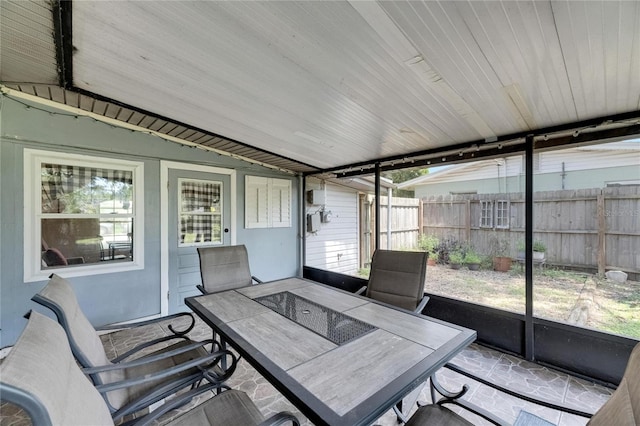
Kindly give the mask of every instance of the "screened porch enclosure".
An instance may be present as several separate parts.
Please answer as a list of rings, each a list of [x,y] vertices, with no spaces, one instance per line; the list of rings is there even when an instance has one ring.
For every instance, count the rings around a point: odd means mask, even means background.
[[[479,345],[609,385],[617,385],[630,352],[640,335],[638,312],[640,143],[640,3],[631,1],[459,1],[155,2],[3,0],[0,51],[0,189],[0,346],[13,345],[24,325],[31,298],[55,270],[71,278],[91,322],[100,325],[162,315],[184,305],[184,295],[195,291],[200,279],[196,246],[246,244],[256,275],[267,281],[299,275],[354,292],[364,284],[375,249],[427,250],[436,265],[428,266],[426,291],[431,297],[424,314],[477,330]],[[510,259],[507,272],[494,272],[493,257]],[[390,179],[394,172],[426,171],[407,180]],[[199,173],[218,175],[201,187]],[[463,267],[452,270],[457,255]],[[605,275],[619,270],[617,281]]]

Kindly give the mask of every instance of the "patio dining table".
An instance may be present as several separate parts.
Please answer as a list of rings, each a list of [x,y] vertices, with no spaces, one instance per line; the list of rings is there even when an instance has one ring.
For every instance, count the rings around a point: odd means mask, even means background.
[[[367,425],[372,423],[410,392],[423,383],[442,366],[476,338],[476,331],[407,311],[338,289],[301,278],[288,278],[258,285],[188,298],[185,303],[316,425]]]

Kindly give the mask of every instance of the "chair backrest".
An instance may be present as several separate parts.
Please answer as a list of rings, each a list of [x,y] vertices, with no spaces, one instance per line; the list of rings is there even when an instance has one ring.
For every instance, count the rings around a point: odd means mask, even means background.
[[[56,274],[52,274],[48,283],[40,292],[33,296],[32,300],[52,310],[66,333],[73,354],[81,366],[86,368],[109,365],[111,362],[107,356],[103,345],[98,334],[80,308],[76,296],[70,283],[65,279]],[[95,384],[108,383],[124,379],[122,370],[115,370],[92,375],[91,377]],[[121,407],[129,397],[126,389],[120,389],[108,393],[108,403],[115,408]]]
[[[200,247],[198,249],[202,282],[205,292],[209,293],[238,288],[252,285],[252,279],[249,264],[247,251],[245,245],[238,245],[234,246]]]
[[[36,312],[32,312],[28,323],[20,337],[5,359],[0,365],[0,393],[2,399],[23,407],[30,416],[34,425],[113,425],[113,421],[103,398],[78,367],[70,349],[64,330],[52,320]]]
[[[622,379],[618,387],[607,402],[595,413],[588,423],[589,426],[606,426],[610,425],[625,426],[634,426],[639,424],[640,420],[640,343],[638,343],[633,350],[628,362]]]
[[[416,309],[424,293],[428,253],[424,252],[381,250],[376,250],[373,255],[367,289],[366,296],[389,304],[410,310]]]

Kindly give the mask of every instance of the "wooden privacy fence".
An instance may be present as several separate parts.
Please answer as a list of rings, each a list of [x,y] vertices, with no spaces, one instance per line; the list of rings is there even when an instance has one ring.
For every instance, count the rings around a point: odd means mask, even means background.
[[[542,241],[546,246],[546,263],[558,266],[584,270],[596,270],[601,274],[608,270],[621,270],[634,275],[640,273],[640,185],[591,189],[536,192],[534,196],[534,240]],[[525,220],[524,194],[520,193],[488,194],[439,196],[422,199],[422,232],[444,238],[451,238],[468,243],[483,255],[494,255],[495,241],[499,240],[508,244],[508,255],[516,258],[519,243],[524,242]],[[507,210],[508,225],[503,228],[495,228],[497,203]],[[493,225],[486,228],[487,207],[492,205]],[[485,222],[481,223],[484,205]]]
[[[380,241],[379,247],[383,249],[392,249],[399,250],[415,248],[420,230],[420,215],[421,204],[419,199],[391,197],[391,201],[389,204],[389,197],[381,196]],[[375,248],[375,198],[372,194],[362,198],[361,212],[362,245],[362,266],[367,266]]]

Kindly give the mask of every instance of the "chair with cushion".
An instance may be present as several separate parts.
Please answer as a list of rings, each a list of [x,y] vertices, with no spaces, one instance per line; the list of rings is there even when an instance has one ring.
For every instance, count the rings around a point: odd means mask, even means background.
[[[42,257],[43,267],[66,266],[76,264],[81,264],[85,263],[84,257],[71,257],[69,258],[65,257],[59,249],[51,247],[50,248],[43,238],[41,242]]]
[[[358,290],[355,294],[364,294],[370,298],[418,313],[423,311],[430,298],[424,294],[428,253],[423,251],[398,251],[377,249],[374,253],[371,264],[368,285]],[[407,409],[411,407],[416,399],[422,387],[420,386],[396,405],[394,409],[399,421],[407,421]]]
[[[402,308],[421,313],[429,299],[424,293],[428,253],[420,251],[402,251],[382,250],[378,249],[374,253],[371,264],[368,285],[358,290],[357,294],[365,293],[367,297]]]
[[[41,426],[62,425],[115,425],[104,399],[79,368],[71,352],[64,330],[52,320],[34,311],[25,329],[5,360],[0,365],[0,396],[3,400],[23,408],[30,417],[32,424]],[[157,421],[170,426],[203,425],[277,425],[289,422],[299,426],[298,419],[286,412],[278,413],[266,420],[257,407],[245,393],[233,390],[225,391],[169,421],[164,415],[175,408],[184,407],[193,397],[215,389],[217,385],[210,383],[178,395],[151,413],[126,423],[139,426],[151,424]]]
[[[452,370],[473,378],[481,383],[498,391],[515,397],[525,401],[563,412],[583,417],[588,418],[587,426],[634,426],[640,424],[640,342],[634,348],[628,361],[622,380],[608,401],[594,414],[589,413],[523,395],[489,381],[477,377],[459,367],[447,365]],[[446,404],[454,404],[496,425],[511,425],[511,422],[498,418],[493,414],[461,398],[468,388],[465,386],[461,392],[454,394],[445,390],[435,382],[435,386],[432,385],[432,398],[435,403],[420,407],[407,423],[406,426],[436,425],[459,426],[466,426],[474,424],[444,406]],[[548,426],[553,424],[522,409],[512,426]],[[444,396],[437,400],[435,391]]]
[[[251,275],[248,258],[247,250],[244,245],[237,245],[233,246],[201,247],[197,249],[199,255],[202,284],[197,286],[200,291],[204,294],[239,288],[252,285],[254,281],[257,283],[262,283],[262,281]]]
[[[82,311],[70,283],[54,273],[47,284],[32,300],[52,310],[65,331],[73,354],[95,385],[105,390],[105,399],[110,410],[114,413],[113,418],[117,419],[145,408],[186,387],[193,387],[205,379],[209,382],[220,384],[233,374],[236,364],[236,356],[227,351],[221,351],[218,343],[212,340],[197,342],[190,340],[186,335],[194,326],[195,320],[191,314],[183,313],[137,323],[94,329]],[[191,322],[186,329],[177,332],[172,325],[167,326],[174,334],[143,342],[131,350],[111,360],[107,356],[97,331],[146,326],[160,321],[175,320],[183,317],[188,318]],[[211,344],[211,350],[206,349]],[[120,383],[117,387],[114,383]]]

